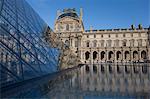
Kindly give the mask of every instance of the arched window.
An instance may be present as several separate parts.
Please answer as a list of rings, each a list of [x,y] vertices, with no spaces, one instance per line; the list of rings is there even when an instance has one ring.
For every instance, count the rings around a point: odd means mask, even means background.
[[[87,61],[90,57],[90,52],[87,51],[85,54],[85,58]]]
[[[125,51],[125,60],[129,60],[130,56],[129,51]]]
[[[139,52],[135,51],[133,53],[133,58],[134,60],[138,60],[138,53]]]
[[[113,59],[113,54],[114,54],[111,50],[109,53],[109,58],[108,56],[109,60],[111,60]]]
[[[93,59],[95,60],[97,58],[97,54],[98,54],[95,50],[93,53]]]
[[[141,53],[141,57],[142,59],[146,59],[146,51],[143,50]]]
[[[105,57],[105,52],[103,50],[101,53],[101,59],[102,61]]]
[[[121,52],[119,51],[117,51],[117,60],[121,59]]]

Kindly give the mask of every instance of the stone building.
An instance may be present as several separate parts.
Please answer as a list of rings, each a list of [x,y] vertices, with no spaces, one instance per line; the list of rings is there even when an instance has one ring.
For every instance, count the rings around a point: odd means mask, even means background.
[[[60,39],[62,41],[65,43],[65,46],[69,47],[75,55],[79,58],[81,62],[85,63],[89,63],[110,62],[147,62],[150,58],[150,49],[148,35],[149,31],[148,28],[143,28],[141,24],[138,25],[138,28],[135,28],[132,24],[130,28],[118,29],[109,29],[93,30],[92,28],[89,30],[84,30],[84,26],[82,18],[83,14],[81,8],[79,15],[75,9],[64,9],[63,11],[59,11],[57,12],[57,16],[55,22],[54,32]]]

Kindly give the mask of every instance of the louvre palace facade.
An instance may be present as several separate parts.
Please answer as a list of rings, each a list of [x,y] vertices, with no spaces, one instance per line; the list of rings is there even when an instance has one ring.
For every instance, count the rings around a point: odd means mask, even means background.
[[[79,13],[74,9],[64,9],[63,11],[59,11],[57,12],[57,16],[55,21],[54,32],[58,36],[60,40],[64,42],[66,47],[70,49],[80,60],[83,63],[90,63],[111,62],[148,62],[150,59],[150,55],[149,34],[149,28],[143,28],[141,24],[138,25],[138,27],[134,27],[134,25],[131,25],[131,27],[122,29],[109,29],[93,30],[91,27],[90,30],[85,30],[84,27],[82,16],[83,16],[82,9],[80,9],[80,13]]]

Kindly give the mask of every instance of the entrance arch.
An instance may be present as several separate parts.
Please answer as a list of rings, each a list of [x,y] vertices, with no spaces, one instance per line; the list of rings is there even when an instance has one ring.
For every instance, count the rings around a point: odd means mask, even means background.
[[[143,50],[141,53],[141,57],[142,59],[146,59],[146,51]]]
[[[113,60],[113,58],[114,54],[111,50],[108,55],[109,55],[108,58],[109,60]]]
[[[98,54],[95,50],[93,53],[93,60],[97,59],[97,54]]]
[[[129,51],[125,51],[124,56],[125,56],[125,60],[130,60],[130,56]]]
[[[116,55],[117,53],[117,60],[121,60],[121,52],[119,51],[117,51]]]
[[[90,57],[90,52],[87,51],[85,54],[85,58],[87,61]]]
[[[105,52],[103,50],[101,53],[101,60],[105,59]]]
[[[135,51],[133,53],[133,58],[136,62],[138,59],[138,53],[139,52]]]

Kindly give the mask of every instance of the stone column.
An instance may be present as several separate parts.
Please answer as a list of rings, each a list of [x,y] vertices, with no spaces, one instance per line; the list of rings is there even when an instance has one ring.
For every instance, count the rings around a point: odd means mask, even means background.
[[[127,61],[125,59],[125,52],[122,48],[122,62],[123,62]]]
[[[116,51],[114,49],[114,62],[116,62]]]
[[[101,51],[99,51],[99,62],[101,62]]]
[[[98,64],[100,60],[100,51],[98,49]]]
[[[106,53],[105,57],[106,63],[108,60],[108,53],[107,48],[105,52],[106,52],[105,55]]]

